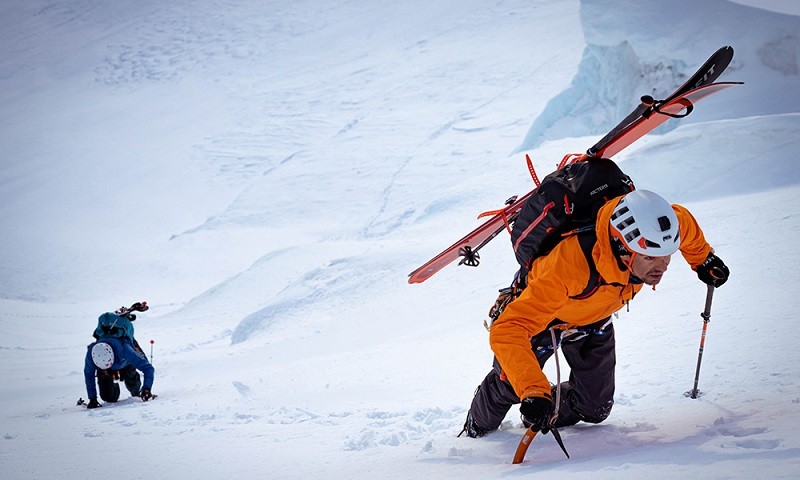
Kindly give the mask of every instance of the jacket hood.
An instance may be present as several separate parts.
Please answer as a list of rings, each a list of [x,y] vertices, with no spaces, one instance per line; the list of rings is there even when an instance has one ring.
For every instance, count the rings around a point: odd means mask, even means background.
[[[597,270],[600,274],[603,280],[608,283],[616,283],[624,285],[630,282],[630,272],[627,270],[621,270],[616,257],[613,252],[609,228],[611,215],[622,197],[622,195],[611,200],[601,207],[598,213],[595,229],[597,238],[592,254]]]

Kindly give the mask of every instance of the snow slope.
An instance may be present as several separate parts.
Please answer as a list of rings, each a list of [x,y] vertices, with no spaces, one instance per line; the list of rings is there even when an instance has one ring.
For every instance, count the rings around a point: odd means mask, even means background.
[[[357,2],[143,1],[133,3],[35,0],[0,4],[0,235],[0,410],[0,472],[3,478],[79,478],[118,470],[128,478],[499,478],[551,474],[561,478],[796,478],[800,473],[800,395],[796,284],[799,280],[792,234],[800,231],[800,168],[793,159],[800,146],[800,84],[797,67],[800,10],[789,1],[770,11],[724,1],[690,2],[524,1]],[[571,459],[565,459],[551,437],[537,438],[522,466],[509,463],[522,432],[514,409],[500,431],[480,440],[457,438],[474,389],[492,364],[482,317],[515,269],[505,237],[484,248],[479,269],[450,266],[420,286],[406,284],[407,273],[478,224],[475,215],[531,188],[522,153],[531,153],[541,174],[550,171],[565,153],[584,151],[653,87],[669,89],[724,43],[735,46],[735,61],[721,79],[747,83],[704,100],[690,117],[638,142],[616,158],[637,184],[689,206],[733,274],[715,295],[696,401],[682,396],[694,379],[706,288],[678,257],[657,292],[646,291],[617,319],[618,359],[616,405],[607,422],[562,430]],[[145,298],[153,307],[135,322],[140,343],[152,339],[158,399],[145,404],[129,399],[90,412],[74,405],[85,393],[80,370],[97,314]],[[126,464],[97,466],[98,453],[117,452]],[[680,28],[641,27],[655,17]],[[711,30],[704,18],[721,18]]]

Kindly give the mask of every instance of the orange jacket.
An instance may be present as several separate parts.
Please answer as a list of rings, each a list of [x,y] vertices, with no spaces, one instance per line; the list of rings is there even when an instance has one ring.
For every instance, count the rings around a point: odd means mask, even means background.
[[[490,345],[512,387],[521,399],[536,396],[550,396],[550,384],[539,365],[529,339],[544,331],[555,318],[565,322],[568,328],[589,325],[609,316],[620,309],[642,288],[642,284],[630,284],[630,271],[620,269],[610,245],[609,226],[610,217],[621,196],[606,203],[599,211],[596,225],[597,241],[593,248],[592,255],[601,278],[601,284],[597,291],[583,300],[568,298],[582,293],[589,281],[590,270],[576,236],[569,237],[559,243],[551,253],[534,261],[528,276],[528,285],[517,299],[510,303],[490,328]],[[680,252],[693,269],[700,265],[712,250],[693,216],[682,206],[672,205],[678,217],[681,239]]]

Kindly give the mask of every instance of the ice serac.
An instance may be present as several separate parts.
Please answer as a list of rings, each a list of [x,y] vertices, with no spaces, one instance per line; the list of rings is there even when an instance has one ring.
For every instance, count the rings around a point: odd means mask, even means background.
[[[537,116],[515,153],[533,149],[548,140],[599,134],[608,130],[621,115],[643,95],[648,94],[657,99],[682,83],[704,60],[697,51],[712,51],[720,45],[731,44],[738,54],[727,75],[749,84],[769,84],[790,92],[797,89],[800,52],[800,17],[782,14],[740,5],[724,0],[709,0],[700,6],[692,0],[647,3],[634,0],[583,0],[581,4],[581,23],[586,45],[578,70],[568,87],[550,100],[542,112]],[[756,114],[789,113],[800,109],[800,96],[776,96],[764,102],[763,95],[753,89],[741,89],[731,101],[687,118],[682,124],[727,118],[739,118]],[[654,132],[665,133],[677,127],[678,122],[668,121]],[[652,30],[657,30],[660,34],[654,38]]]
[[[587,44],[578,72],[567,89],[549,101],[544,110],[535,120],[517,151],[523,151],[535,148],[547,140],[604,133],[613,125],[615,119],[623,118],[636,103],[635,95],[649,94],[657,98],[677,88],[686,78],[686,64],[679,60],[661,58],[652,63],[642,61],[629,42],[624,41],[614,46]]]

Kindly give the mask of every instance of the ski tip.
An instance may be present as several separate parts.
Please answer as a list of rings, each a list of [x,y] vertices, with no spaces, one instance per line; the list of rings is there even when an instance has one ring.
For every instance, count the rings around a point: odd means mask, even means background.
[[[408,283],[411,284],[415,284],[422,283],[433,274],[423,270],[419,269],[409,274]]]
[[[733,47],[729,45],[727,45],[720,47],[710,58],[722,56],[731,57],[733,56],[733,51],[734,51]]]

